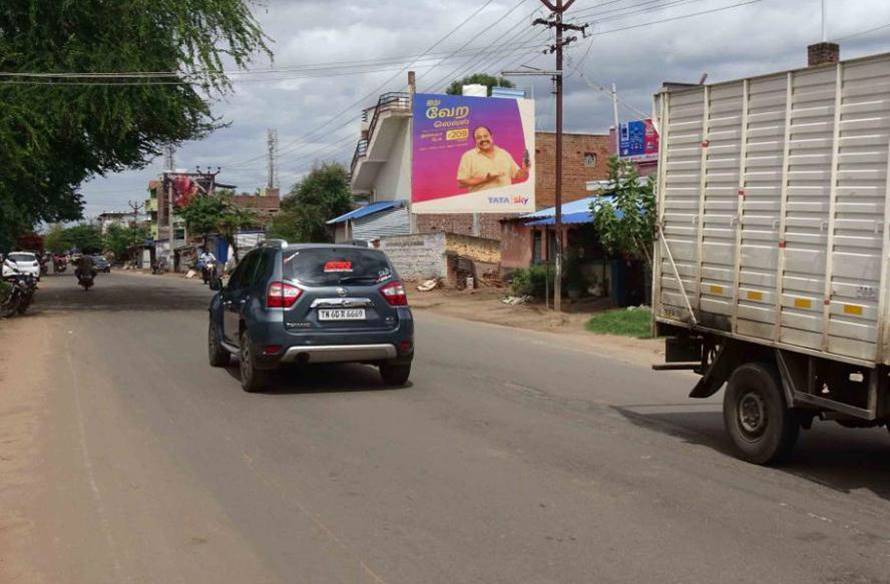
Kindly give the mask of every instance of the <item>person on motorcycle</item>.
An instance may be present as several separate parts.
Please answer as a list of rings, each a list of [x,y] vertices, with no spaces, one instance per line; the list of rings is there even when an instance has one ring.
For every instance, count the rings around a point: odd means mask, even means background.
[[[82,274],[89,274],[95,277],[97,273],[95,269],[92,257],[87,254],[83,254],[76,262],[77,267],[75,271],[75,276],[79,279]]]
[[[195,266],[200,269],[202,273],[202,278],[205,283],[209,282],[215,275],[215,265],[217,261],[214,255],[204,247],[202,247]]]

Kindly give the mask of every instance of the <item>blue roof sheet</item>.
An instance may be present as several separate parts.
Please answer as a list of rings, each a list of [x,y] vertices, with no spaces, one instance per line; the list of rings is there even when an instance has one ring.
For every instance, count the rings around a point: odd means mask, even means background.
[[[354,210],[325,222],[329,225],[340,223],[351,220],[355,220],[364,217],[380,212],[394,208],[402,207],[405,201],[397,200],[391,201],[384,201],[372,203]]]
[[[588,197],[567,203],[562,205],[562,223],[567,224],[579,224],[590,223],[593,219],[590,211],[591,205],[604,200],[611,200],[611,196],[600,195]],[[521,218],[526,221],[526,225],[534,226],[555,225],[555,213],[556,207],[551,207],[526,215]]]

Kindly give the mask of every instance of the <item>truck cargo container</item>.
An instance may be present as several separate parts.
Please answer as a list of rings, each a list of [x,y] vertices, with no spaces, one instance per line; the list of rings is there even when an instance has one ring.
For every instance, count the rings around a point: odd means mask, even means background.
[[[728,383],[723,401],[724,425],[741,459],[766,464],[789,456],[801,428],[809,428],[814,419],[828,419],[850,427],[871,427],[889,424],[888,367],[890,363],[888,256],[890,252],[890,196],[890,53],[715,84],[663,89],[655,98],[656,124],[660,132],[657,233],[653,269],[653,311],[656,333],[666,337],[666,363],[655,369],[691,369],[702,375],[690,397],[708,398]]]

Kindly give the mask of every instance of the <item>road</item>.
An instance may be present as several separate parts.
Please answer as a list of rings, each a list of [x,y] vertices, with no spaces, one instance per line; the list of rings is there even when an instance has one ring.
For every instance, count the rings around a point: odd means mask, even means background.
[[[4,353],[0,368],[0,485],[0,503],[13,509],[0,524],[0,554],[13,581],[99,583],[141,582],[472,583],[878,583],[890,581],[890,437],[885,430],[846,430],[824,422],[803,434],[794,462],[782,468],[758,468],[730,457],[717,399],[699,402],[686,399],[692,377],[678,373],[659,373],[576,346],[569,337],[486,325],[418,312],[415,369],[410,387],[384,390],[374,369],[362,366],[331,366],[277,375],[272,391],[254,396],[240,391],[235,370],[209,368],[205,344],[207,290],[196,282],[126,273],[102,275],[90,293],[78,290],[72,277],[46,277],[31,316],[0,323]]]

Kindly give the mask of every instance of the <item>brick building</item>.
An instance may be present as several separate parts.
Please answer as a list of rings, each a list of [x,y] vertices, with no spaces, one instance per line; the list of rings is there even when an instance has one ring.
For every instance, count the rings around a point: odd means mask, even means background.
[[[591,194],[587,189],[587,182],[608,179],[608,159],[614,153],[609,134],[563,133],[563,177],[562,200],[566,203],[587,197]],[[555,189],[556,137],[554,132],[536,132],[535,162],[537,166],[535,191],[536,207],[540,209],[555,206]]]

